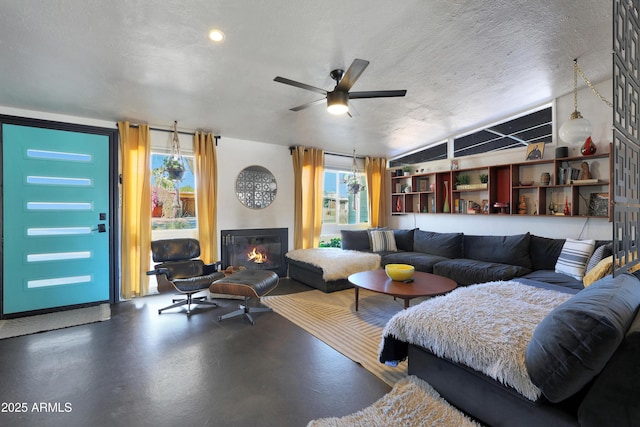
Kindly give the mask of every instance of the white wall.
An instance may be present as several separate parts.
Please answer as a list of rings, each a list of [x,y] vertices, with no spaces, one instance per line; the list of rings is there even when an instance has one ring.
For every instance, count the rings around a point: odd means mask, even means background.
[[[251,141],[223,137],[219,141],[217,148],[218,170],[218,230],[254,228],[289,228],[289,248],[293,249],[294,202],[293,167],[292,158],[288,147]],[[272,204],[263,209],[250,209],[241,204],[235,193],[235,180],[240,171],[246,167],[253,165],[262,166],[269,170],[275,177],[277,185],[277,195]]]
[[[461,232],[472,234],[506,235],[523,233],[528,231],[537,235],[556,238],[574,238],[611,239],[613,234],[613,225],[605,219],[584,218],[516,216],[429,214],[392,215],[388,225],[393,228],[419,228],[424,230],[444,232]],[[603,102],[587,87],[578,91],[578,110],[591,122],[593,129],[592,138],[598,149],[598,153],[608,152],[610,143],[613,139],[613,110]],[[460,168],[524,162],[526,147],[510,150],[505,150],[497,154],[464,157],[460,159]],[[554,159],[556,146],[568,146],[558,138],[558,129],[568,120],[573,109],[573,92],[555,100],[555,109],[556,113],[552,144],[547,144],[543,159]],[[416,165],[416,169],[424,168],[426,172],[448,170],[450,166],[450,159]],[[595,85],[598,90],[607,100],[612,101],[612,79]],[[569,146],[569,156],[578,156],[580,146]]]

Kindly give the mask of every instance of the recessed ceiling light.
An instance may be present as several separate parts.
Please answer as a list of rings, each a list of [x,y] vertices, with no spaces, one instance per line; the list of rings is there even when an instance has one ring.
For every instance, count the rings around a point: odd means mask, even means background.
[[[214,42],[219,43],[223,41],[225,37],[224,33],[220,30],[216,29],[212,29],[209,33],[209,38]]]

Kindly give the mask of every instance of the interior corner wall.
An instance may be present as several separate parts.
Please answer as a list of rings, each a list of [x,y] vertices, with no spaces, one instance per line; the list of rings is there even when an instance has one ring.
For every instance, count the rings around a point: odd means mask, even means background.
[[[557,218],[546,216],[528,216],[520,218],[516,215],[503,216],[495,215],[416,214],[391,215],[388,223],[391,228],[419,228],[423,230],[446,232],[463,232],[467,234],[507,235],[529,232],[541,236],[555,238],[574,238],[611,240],[613,236],[613,224],[605,219],[580,217],[570,218]],[[613,139],[613,111],[588,88],[579,81],[578,102],[578,109],[591,123],[593,127],[592,138],[598,149],[598,153],[607,152]],[[570,156],[580,156],[580,145],[570,146],[561,141],[558,136],[559,129],[569,118],[574,109],[573,100],[573,92],[555,99],[553,136],[551,144],[547,144],[543,159],[554,159],[556,146],[568,146]],[[505,150],[492,154],[486,154],[459,158],[461,169],[491,165],[515,163],[523,162],[526,154],[526,147]],[[420,164],[419,168],[424,168],[426,172],[442,171],[450,168],[450,159]],[[595,84],[596,89],[609,101],[613,101],[613,79]],[[391,201],[390,195],[388,202],[390,207]]]
[[[235,229],[264,228],[288,228],[288,247],[293,248],[294,204],[293,164],[289,148],[285,146],[231,138],[223,136],[219,139],[217,149],[218,171],[218,208],[217,227],[219,236],[220,230]],[[267,207],[263,209],[251,209],[244,206],[236,197],[235,188],[236,177],[244,168],[255,165],[268,169],[274,176],[277,184],[277,193],[274,201]]]

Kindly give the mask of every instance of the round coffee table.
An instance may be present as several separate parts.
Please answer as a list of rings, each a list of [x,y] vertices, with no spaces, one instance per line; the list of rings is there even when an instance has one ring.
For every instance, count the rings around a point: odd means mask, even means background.
[[[404,309],[408,308],[410,300],[417,297],[435,296],[444,294],[451,291],[457,287],[457,283],[451,279],[433,274],[416,271],[413,276],[413,281],[408,283],[390,280],[383,269],[374,270],[355,273],[348,277],[349,282],[353,284],[355,288],[355,310],[358,311],[358,301],[360,288],[400,298],[404,300]]]

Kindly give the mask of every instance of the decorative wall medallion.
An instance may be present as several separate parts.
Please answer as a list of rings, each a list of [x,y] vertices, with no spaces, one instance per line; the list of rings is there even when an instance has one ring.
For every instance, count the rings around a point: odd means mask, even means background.
[[[274,175],[267,169],[260,166],[249,166],[240,172],[236,180],[236,195],[239,201],[245,206],[252,209],[260,209],[265,208],[271,204],[276,197],[277,189],[277,185]]]

